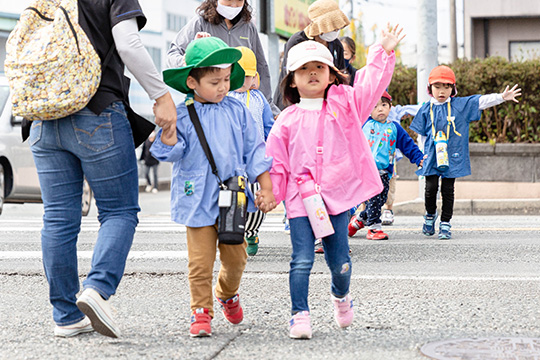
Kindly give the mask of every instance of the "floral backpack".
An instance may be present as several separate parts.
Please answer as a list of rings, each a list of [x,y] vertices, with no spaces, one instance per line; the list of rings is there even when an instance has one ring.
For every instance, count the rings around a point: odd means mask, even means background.
[[[28,120],[44,120],[57,119],[74,113],[84,108],[96,92],[101,80],[101,61],[93,46],[78,22],[78,7],[77,0],[35,0],[22,12],[19,22],[9,36],[6,45],[5,71],[11,90],[12,110],[14,115],[21,116]]]

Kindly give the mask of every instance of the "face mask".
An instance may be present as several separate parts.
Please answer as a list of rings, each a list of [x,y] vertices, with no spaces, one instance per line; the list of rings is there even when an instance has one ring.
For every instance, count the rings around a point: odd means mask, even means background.
[[[338,30],[330,32],[321,34],[318,36],[323,40],[327,42],[331,42],[337,39],[338,38],[339,30]]]
[[[350,59],[344,59],[345,64],[346,68],[349,68],[350,64]]]
[[[243,7],[232,7],[223,5],[218,2],[217,5],[217,11],[220,15],[229,20],[232,20],[242,11]]]

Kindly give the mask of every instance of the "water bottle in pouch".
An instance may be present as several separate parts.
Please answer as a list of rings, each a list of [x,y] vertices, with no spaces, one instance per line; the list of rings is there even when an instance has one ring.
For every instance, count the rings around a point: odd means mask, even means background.
[[[317,239],[331,235],[335,232],[331,222],[323,200],[321,196],[317,191],[315,186],[315,182],[311,176],[306,174],[298,178],[297,182],[302,199],[314,234]]]
[[[218,229],[218,239],[220,243],[231,245],[240,245],[244,243],[244,235],[247,210],[247,200],[245,192],[245,179],[241,176],[233,176],[224,182],[224,189],[219,190],[218,201],[219,208]]]
[[[445,171],[448,169],[449,165],[448,150],[447,152],[448,143],[446,135],[443,131],[438,131],[435,136],[434,142],[435,146],[437,165],[437,170],[441,171]]]

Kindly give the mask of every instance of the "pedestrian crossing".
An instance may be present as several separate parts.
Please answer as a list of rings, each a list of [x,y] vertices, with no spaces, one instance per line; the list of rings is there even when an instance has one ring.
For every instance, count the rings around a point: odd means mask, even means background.
[[[136,229],[136,233],[167,233],[171,232],[182,233],[186,233],[186,227],[171,221],[170,216],[140,216],[139,223]],[[43,226],[42,219],[31,218],[25,219],[0,219],[0,234],[5,233],[39,232]],[[283,231],[284,228],[282,215],[270,215],[263,221],[260,232],[270,232]],[[98,232],[100,224],[96,218],[82,218],[81,233]]]

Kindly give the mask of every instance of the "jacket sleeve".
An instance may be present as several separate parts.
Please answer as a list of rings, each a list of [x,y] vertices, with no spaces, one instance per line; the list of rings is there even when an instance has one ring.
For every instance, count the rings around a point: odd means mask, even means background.
[[[176,162],[182,160],[185,153],[186,147],[186,143],[177,128],[177,138],[178,140],[176,144],[172,146],[163,144],[161,141],[162,128],[157,133],[155,141],[151,145],[150,152],[158,161]]]
[[[415,116],[410,125],[410,129],[418,134],[422,136],[426,136],[428,135],[426,131],[426,116],[428,116],[430,103],[428,102],[424,104],[423,104],[419,111],[418,112]]]
[[[380,43],[372,46],[369,50],[367,62],[365,66],[357,71],[353,88],[353,101],[360,120],[363,125],[367,120],[374,107],[389,84],[391,80],[395,63],[395,53],[388,55]]]
[[[395,123],[397,131],[396,148],[400,150],[410,161],[411,163],[415,163],[418,166],[423,157],[423,153],[421,152],[419,148],[414,141],[403,128],[399,124]]]
[[[290,163],[287,144],[286,144],[288,140],[284,138],[283,129],[282,127],[277,128],[276,125],[269,134],[266,149],[266,155],[272,157],[273,159],[272,167],[270,171],[270,175],[273,187],[273,192],[276,202],[278,203],[285,200],[287,189],[290,170]]]
[[[262,117],[263,119],[264,133],[264,137],[265,141],[266,141],[274,123],[274,119],[273,114],[268,103],[269,102],[264,101],[264,105]]]
[[[243,125],[243,159],[246,165],[246,171],[249,181],[252,183],[256,182],[258,176],[271,168],[272,162],[272,158],[265,155],[265,144],[261,138],[255,124],[255,120],[253,119],[250,111],[243,104],[239,104],[243,112],[243,116],[244,120]]]
[[[196,33],[202,31],[201,23],[199,22],[204,21],[200,16],[195,16],[179,31],[175,38],[171,43],[170,47],[167,53],[166,69],[181,67],[184,57],[186,48],[190,42],[194,40]]]

